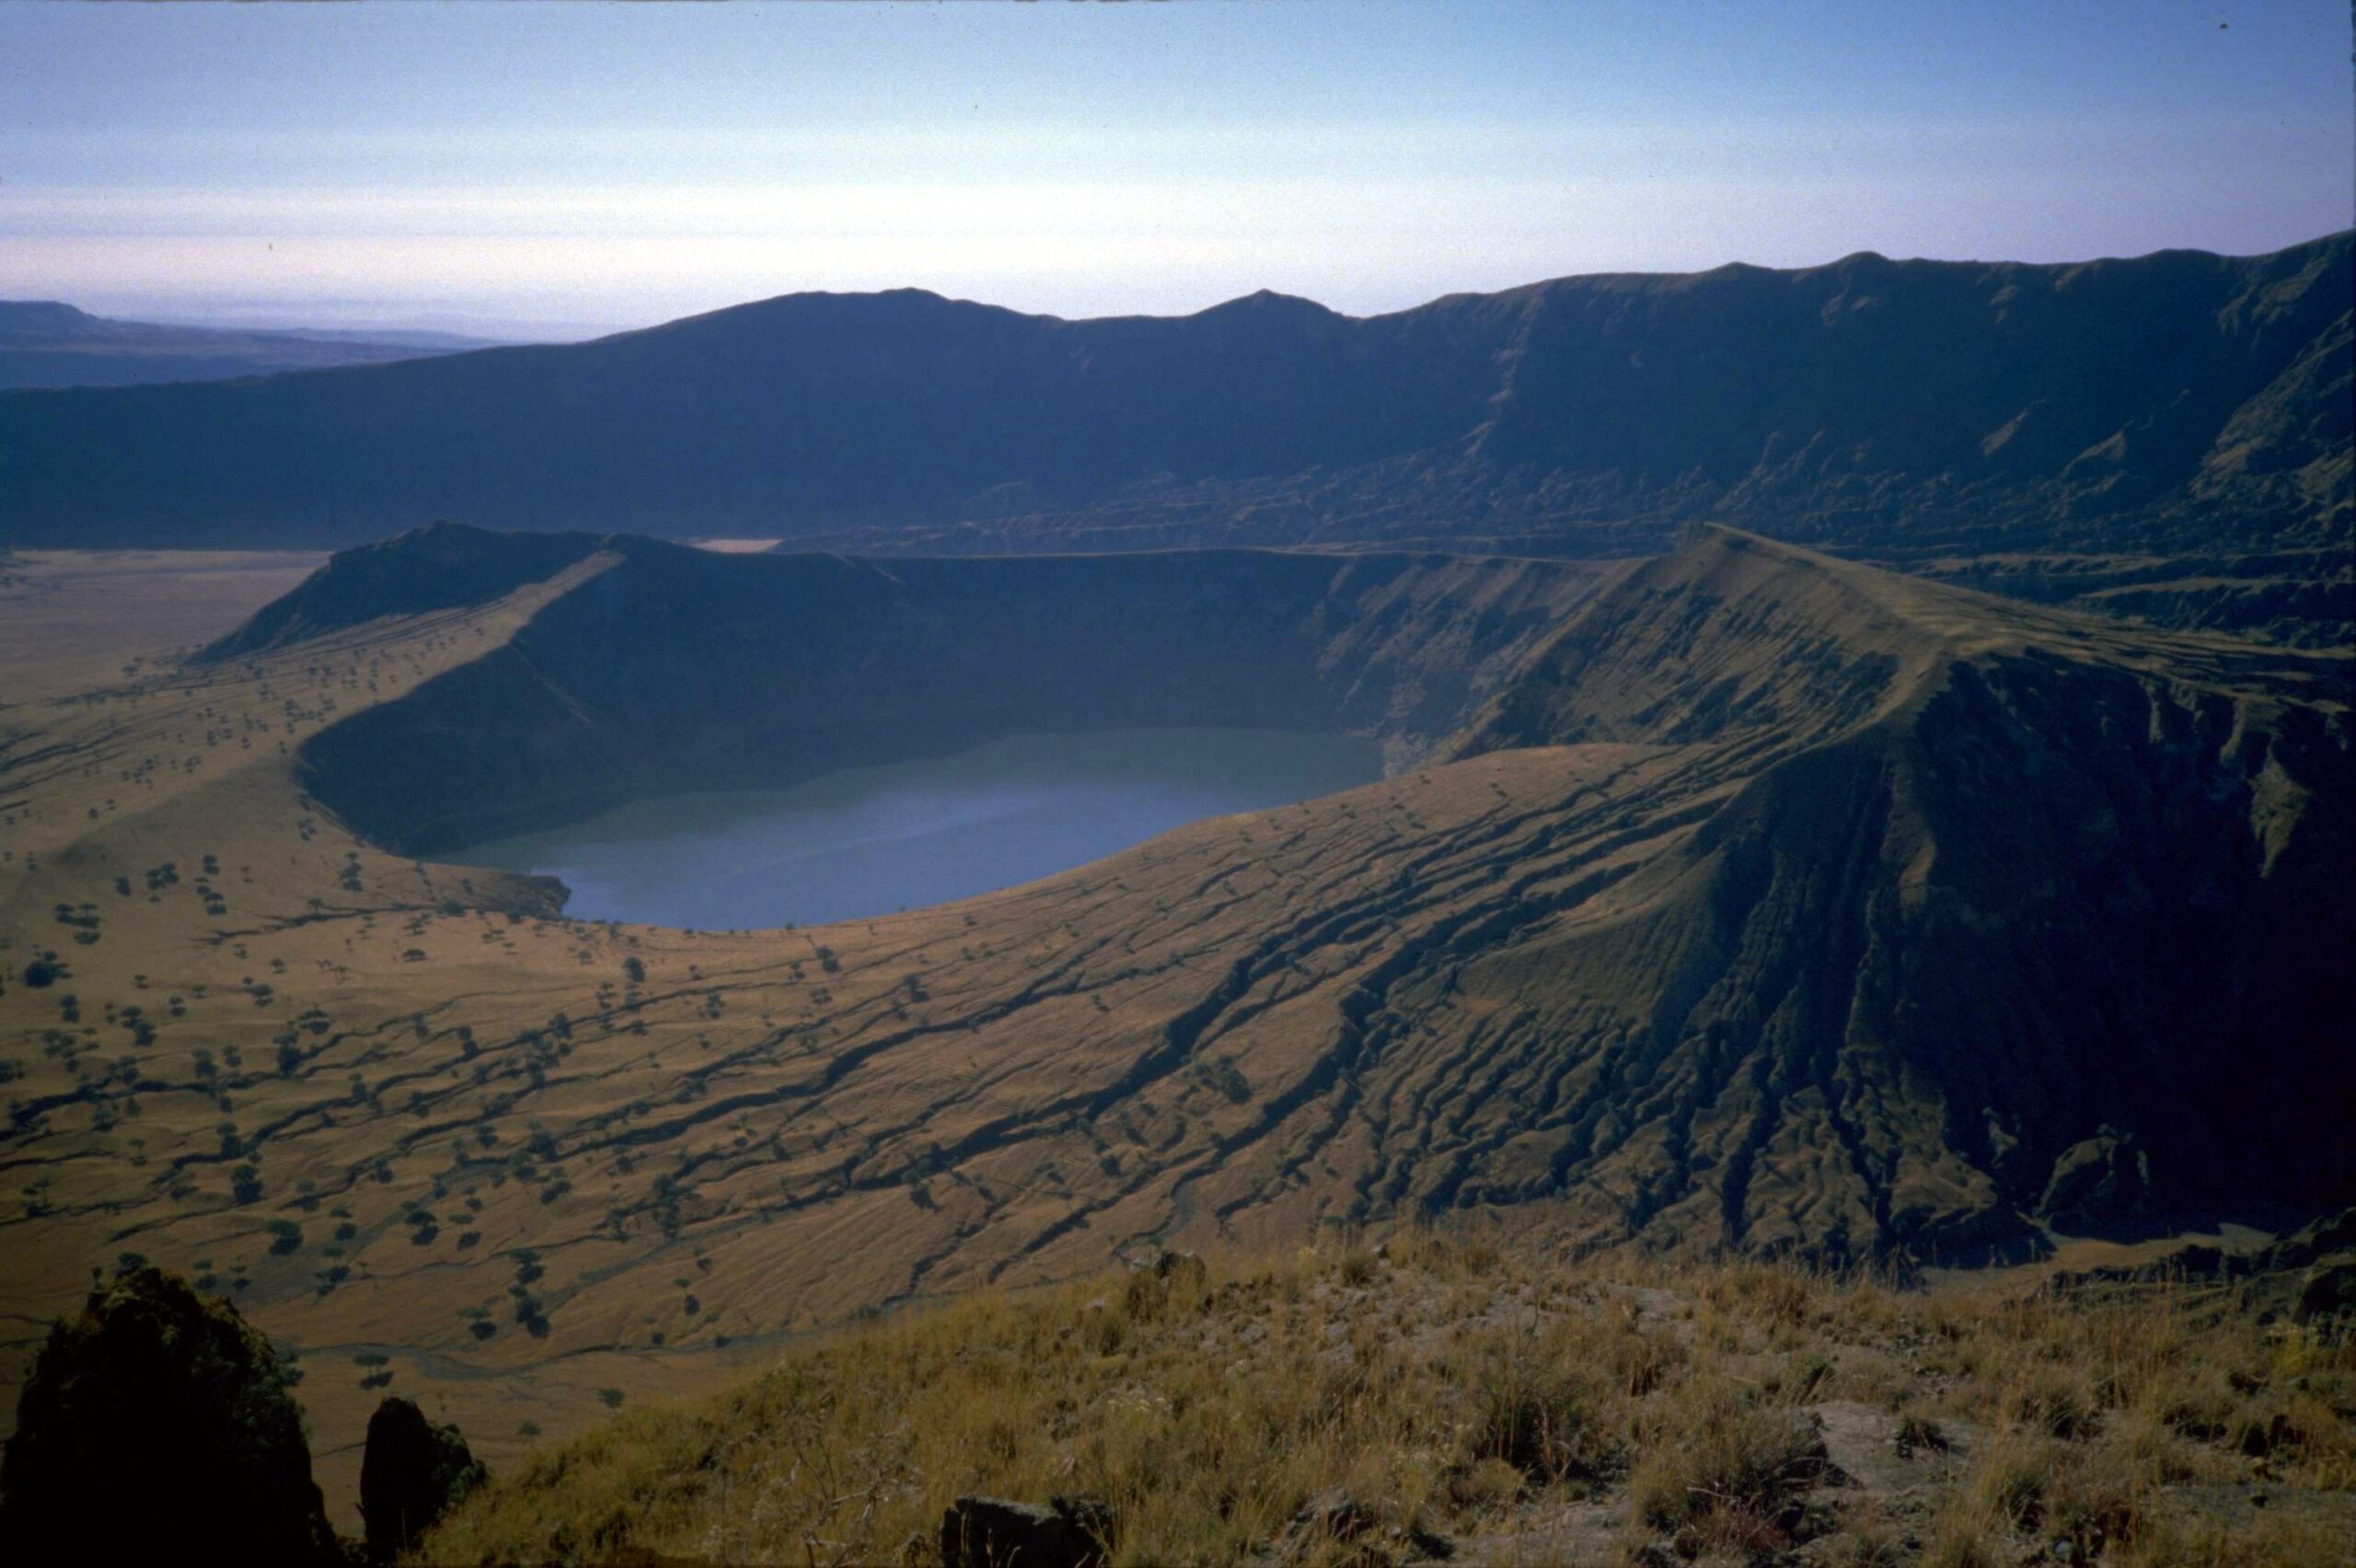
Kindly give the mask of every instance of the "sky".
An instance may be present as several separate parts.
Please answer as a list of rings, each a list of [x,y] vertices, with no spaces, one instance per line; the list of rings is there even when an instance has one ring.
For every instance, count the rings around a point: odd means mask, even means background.
[[[2356,225],[2356,127],[2347,0],[2025,4],[1343,4],[655,6],[106,6],[0,4],[0,298],[60,298],[103,314],[221,324],[433,327],[514,338],[584,336],[794,291],[914,287],[1063,316],[1188,312],[1266,286],[1361,315],[1575,272],[1809,265],[1851,253],[2061,261],[2184,246],[2254,254]]]

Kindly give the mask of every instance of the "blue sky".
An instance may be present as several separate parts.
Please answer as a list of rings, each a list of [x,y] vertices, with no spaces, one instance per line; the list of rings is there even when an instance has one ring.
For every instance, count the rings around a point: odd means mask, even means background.
[[[196,320],[445,325],[528,336],[637,324],[798,289],[914,286],[1063,315],[1187,311],[1266,285],[1361,314],[1570,272],[1817,263],[1849,252],[2059,259],[2186,246],[2254,253],[2356,224],[2356,133],[2345,0],[2269,3],[1385,5],[1295,2],[1152,6],[0,6],[0,296],[60,297],[102,311]]]

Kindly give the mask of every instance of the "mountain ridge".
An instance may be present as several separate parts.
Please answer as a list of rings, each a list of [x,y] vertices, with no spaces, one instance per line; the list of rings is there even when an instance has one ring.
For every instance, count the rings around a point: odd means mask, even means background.
[[[216,328],[139,321],[98,316],[64,302],[0,300],[0,390],[123,386],[225,380],[318,368],[389,363],[486,346],[485,341],[448,334],[353,330]]]
[[[0,402],[15,542],[359,541],[438,516],[507,526],[775,537],[866,553],[1011,553],[1230,545],[1325,548],[1403,544],[1571,556],[1653,554],[1687,522],[1711,518],[1818,548],[1905,563],[1953,556],[2001,588],[2008,555],[2210,557],[2229,579],[2244,559],[2293,564],[2248,586],[2260,601],[2219,612],[2226,590],[2181,583],[2179,619],[2230,613],[2242,624],[2340,618],[2352,500],[2350,324],[2356,239],[2343,233],[2256,259],[2183,252],[2065,265],[1898,261],[1863,254],[1812,269],[1565,278],[1361,318],[1256,294],[1190,316],[1062,321],[908,290],[872,295],[785,295],[583,344],[520,347],[231,386],[7,394]]]

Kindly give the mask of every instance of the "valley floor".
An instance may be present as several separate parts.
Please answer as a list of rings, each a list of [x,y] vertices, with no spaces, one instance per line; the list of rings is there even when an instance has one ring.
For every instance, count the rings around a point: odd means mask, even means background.
[[[295,585],[327,559],[323,554],[277,551],[45,550],[0,553],[0,706],[111,684],[197,647]]]

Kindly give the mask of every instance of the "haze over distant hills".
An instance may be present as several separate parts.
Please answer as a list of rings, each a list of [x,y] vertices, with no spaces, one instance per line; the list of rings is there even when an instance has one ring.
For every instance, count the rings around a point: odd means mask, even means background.
[[[48,301],[0,301],[0,389],[117,386],[221,380],[288,371],[375,363],[490,346],[490,340],[445,332],[306,329],[227,329],[115,319],[91,315],[71,305]]]
[[[1714,516],[1807,544],[1910,558],[2020,550],[2279,552],[2330,546],[2350,523],[2351,237],[2346,233],[2249,259],[2186,251],[2069,265],[1891,260],[1865,253],[1811,270],[1574,277],[1360,319],[1265,292],[1185,317],[1062,321],[910,291],[790,295],[583,344],[514,348],[227,385],[17,393],[0,400],[16,542],[350,544],[443,515],[484,525],[797,536],[930,551],[1437,541],[1565,555],[1657,550],[1686,520]]]

